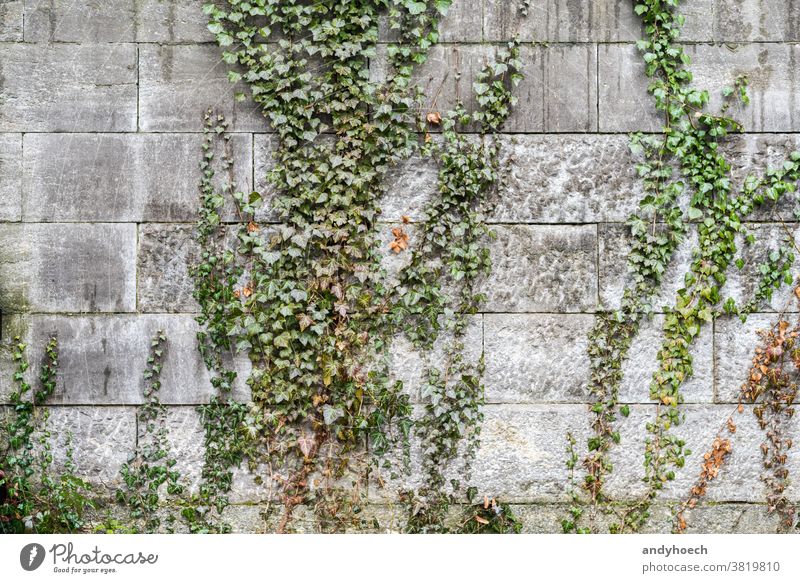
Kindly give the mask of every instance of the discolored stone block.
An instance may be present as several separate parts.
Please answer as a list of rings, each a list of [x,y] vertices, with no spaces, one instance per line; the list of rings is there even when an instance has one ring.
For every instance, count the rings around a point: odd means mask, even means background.
[[[0,134],[0,221],[20,221],[21,213],[22,136],[18,134]]]
[[[77,43],[106,42],[132,42],[134,38],[134,23],[135,13],[134,0],[105,0],[98,2],[91,0],[25,0],[25,42],[68,42]]]
[[[235,100],[235,93],[245,89],[243,84],[232,85],[228,80],[229,65],[222,60],[219,46],[210,45],[140,45],[140,62],[139,128],[144,131],[177,132],[195,132],[203,129],[203,115],[210,107],[221,110],[226,117],[232,131],[242,132],[263,131],[268,130],[268,123],[251,99],[240,102]]]
[[[763,343],[758,331],[770,329],[782,319],[776,314],[751,314],[744,323],[737,317],[721,317],[715,322],[714,370],[716,393],[716,400],[721,403],[738,403],[742,385],[748,380],[756,348]],[[793,322],[790,316],[788,321]]]
[[[588,399],[587,388],[589,377],[589,364],[587,335],[593,324],[594,316],[581,314],[561,315],[529,315],[485,314],[485,349],[486,369],[484,377],[487,402],[492,403],[582,403]]]
[[[0,90],[5,98],[0,103],[0,132],[62,132],[89,131],[93,132],[134,131],[136,127],[137,104],[137,52],[134,44],[117,43],[113,44],[0,44]]]
[[[58,224],[17,224],[0,224],[0,308],[4,312],[18,312],[26,310],[37,312],[131,312],[135,310],[136,280],[135,272],[136,226],[131,224],[88,224],[80,225]]]
[[[196,335],[199,327],[189,315],[168,315],[58,316],[36,315],[24,317],[25,335],[33,379],[38,378],[41,356],[50,337],[57,336],[59,344],[59,369],[56,389],[49,403],[72,405],[137,405],[144,402],[143,392],[146,385],[143,375],[146,369],[152,339],[160,329],[167,337],[159,398],[164,404],[205,404],[216,393],[210,382],[210,375],[198,351]],[[236,358],[228,354],[226,365],[240,372],[233,398],[246,402],[249,398],[249,389],[244,385],[250,370],[246,356]]]
[[[125,134],[27,134],[24,146],[24,220],[29,221],[94,221],[123,222],[156,221],[196,221],[199,202],[198,185],[201,179],[202,135],[160,134],[137,135]],[[236,189],[246,193],[252,190],[252,145],[250,135],[232,135],[229,143],[235,169],[234,180]],[[229,178],[217,164],[217,187]],[[224,211],[228,218],[233,218],[232,207]],[[215,143],[217,156],[222,154],[222,146]]]
[[[594,226],[557,226],[499,225],[493,228],[497,238],[490,243],[493,271],[480,288],[488,295],[484,309],[488,312],[558,312],[563,313],[593,311],[596,305],[597,297],[596,231]]]

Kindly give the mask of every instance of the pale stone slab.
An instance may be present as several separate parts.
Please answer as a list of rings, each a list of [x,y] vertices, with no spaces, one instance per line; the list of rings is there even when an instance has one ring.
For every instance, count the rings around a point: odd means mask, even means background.
[[[0,44],[0,91],[4,98],[0,103],[0,132],[85,131],[97,132],[134,131],[136,127],[137,104],[137,50],[134,44],[116,43],[112,44]]]
[[[18,134],[0,134],[0,221],[19,221],[21,216],[21,201],[22,147],[22,136]]]
[[[0,224],[0,307],[5,312],[19,312],[27,309],[37,312],[133,312],[136,308],[136,226],[132,224],[15,224]]]
[[[98,2],[91,0],[25,0],[25,42],[72,42],[76,43],[109,42],[134,42],[134,19],[135,15],[134,0],[105,0]]]
[[[137,405],[144,402],[143,391],[146,385],[143,375],[146,369],[152,339],[160,329],[167,337],[159,398],[164,404],[198,404],[208,402],[216,393],[210,382],[210,375],[198,352],[196,335],[199,328],[191,315],[44,316],[24,316],[24,321],[15,327],[25,329],[24,339],[28,345],[28,357],[31,364],[31,382],[38,378],[44,348],[50,338],[56,336],[59,342],[59,369],[56,389],[49,403],[74,405]],[[233,396],[237,401],[249,401],[249,389],[244,385],[250,370],[246,356],[235,358],[229,355],[227,364],[240,372]]]
[[[268,123],[250,98],[238,103],[235,99],[236,92],[245,90],[243,83],[232,85],[228,79],[229,65],[222,60],[222,50],[215,45],[140,45],[140,62],[139,129],[145,131],[176,132],[196,132],[202,130],[204,114],[209,107],[221,110],[228,120],[231,131],[264,131],[268,129]]]
[[[482,38],[482,11],[485,0],[453,0],[446,16],[441,17],[437,40],[441,43],[466,42],[480,42]],[[380,18],[379,41],[384,42],[396,42],[398,38],[397,31],[389,28],[389,21],[386,15],[382,14]]]
[[[202,155],[203,136],[184,134],[154,134],[142,135],[120,134],[27,134],[24,145],[24,221],[84,221],[129,222],[152,221],[163,222],[196,220],[200,197],[198,187],[201,177],[199,165]],[[234,179],[236,190],[248,193],[252,188],[252,142],[249,135],[233,134],[229,143],[235,170]],[[220,184],[228,177],[218,166],[216,183]],[[222,155],[222,146],[216,144],[216,154]]]
[[[529,315],[485,314],[485,349],[486,371],[484,376],[487,402],[492,403],[583,403],[588,399],[587,387],[589,378],[588,335],[595,318],[591,315],[576,314],[568,315]]]
[[[558,312],[562,313],[594,311],[597,300],[596,230],[594,225],[576,226],[497,225],[493,229],[497,237],[490,245],[493,268],[492,272],[480,289],[488,295],[484,310],[488,312]]]

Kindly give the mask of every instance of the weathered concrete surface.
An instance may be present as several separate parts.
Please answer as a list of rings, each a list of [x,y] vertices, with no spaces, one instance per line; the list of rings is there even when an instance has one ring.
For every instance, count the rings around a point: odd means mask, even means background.
[[[482,37],[482,0],[470,0],[466,1],[456,1],[452,3],[446,16],[441,20],[439,28],[439,42],[445,43],[460,42],[480,42]],[[380,21],[379,42],[396,42],[398,38],[397,32],[389,27],[389,18],[383,14]]]
[[[214,42],[214,36],[207,30],[208,18],[202,11],[202,7],[208,0],[135,0],[134,4],[135,12],[134,23],[136,30],[136,41],[141,42],[177,43],[184,42],[196,43],[203,42]]]
[[[18,134],[0,134],[0,221],[19,221],[21,216],[21,182],[20,178],[22,171],[22,136]]]
[[[493,229],[497,237],[490,245],[493,265],[493,272],[482,285],[487,295],[486,312],[559,312],[563,313],[593,311],[595,307],[597,291],[596,284],[596,231],[594,226],[553,226],[497,225]]]
[[[231,85],[228,79],[228,66],[221,58],[220,50],[216,45],[139,45],[140,84],[139,105],[139,128],[144,131],[177,132],[195,132],[203,130],[203,114],[210,106],[224,110],[232,131],[263,131],[266,126],[266,121],[252,101],[236,102],[234,93],[244,90],[244,85]]]
[[[163,315],[59,316],[36,315],[20,317],[25,321],[14,327],[26,329],[24,339],[28,345],[28,357],[31,364],[31,382],[38,378],[44,348],[49,338],[56,335],[59,342],[59,370],[56,389],[48,403],[76,405],[138,405],[144,402],[143,391],[146,385],[143,375],[150,352],[150,344],[157,331],[162,330],[167,338],[159,399],[166,404],[193,404],[206,403],[216,394],[210,382],[210,375],[198,352],[196,334],[199,328],[191,315]],[[245,357],[229,357],[229,365],[240,372],[233,398],[242,401],[249,400],[249,390],[245,384],[250,364]]]
[[[739,318],[731,317],[720,318],[715,323],[715,341],[714,364],[716,392],[716,401],[722,403],[738,403],[742,385],[748,380],[750,369],[756,348],[763,343],[758,331],[770,329],[780,321],[778,314],[750,314],[744,324]],[[796,316],[784,317],[791,324],[795,324]]]
[[[25,0],[25,42],[130,42],[134,40],[134,0],[104,0],[100,3],[89,0]]]
[[[140,221],[173,222],[196,221],[199,202],[198,185],[202,176],[198,163],[204,136],[183,134],[27,134],[24,145],[24,220],[33,222],[70,221],[136,222]],[[236,162],[234,179],[237,191],[248,192],[252,190],[252,141],[250,136],[236,134],[231,137],[230,150]],[[215,183],[221,185],[228,177],[220,172]],[[60,152],[58,157],[49,156],[49,152]],[[227,215],[234,216],[229,208]]]
[[[0,42],[17,42],[23,40],[23,15],[24,13],[23,0],[6,0],[0,4]]]
[[[113,44],[0,44],[0,61],[2,65],[0,80],[3,96],[0,102],[0,132],[59,131],[134,131],[136,127],[137,63],[137,50],[134,44],[117,43]]]
[[[26,309],[37,312],[135,312],[136,276],[136,226],[131,224],[116,225],[112,224],[75,225],[61,224],[17,224],[0,224],[0,310],[7,312],[17,312]]]
[[[796,97],[799,89],[800,77],[797,64],[800,60],[800,49],[794,44],[751,44],[714,46],[713,45],[687,45],[686,52],[692,58],[693,86],[709,90],[711,97],[711,111],[718,110],[722,103],[722,88],[732,85],[737,76],[746,75],[750,82],[748,93],[752,102],[747,108],[734,103],[727,114],[742,123],[749,132],[792,132],[800,129],[800,101]],[[663,114],[656,111],[647,90],[649,82],[644,73],[644,64],[640,54],[634,45],[599,45],[599,101],[600,131],[618,132],[639,131],[659,131],[663,123]]]

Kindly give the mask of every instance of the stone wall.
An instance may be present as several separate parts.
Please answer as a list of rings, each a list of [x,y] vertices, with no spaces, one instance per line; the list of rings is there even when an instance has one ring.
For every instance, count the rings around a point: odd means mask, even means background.
[[[170,337],[161,399],[168,404],[172,439],[186,481],[196,484],[202,462],[202,432],[194,405],[208,401],[213,392],[195,346],[194,302],[186,265],[192,256],[203,111],[211,105],[224,109],[231,123],[239,187],[268,191],[264,178],[272,143],[268,125],[249,102],[237,103],[218,49],[206,28],[200,0],[0,0],[0,302],[3,341],[20,332],[37,352],[56,331],[62,348],[58,389],[52,400],[54,439],[62,444],[68,430],[74,433],[79,473],[112,488],[137,439],[135,407],[143,402],[141,380],[151,336],[161,327]],[[519,17],[516,0],[455,0],[438,45],[418,77],[429,100],[443,110],[471,92],[471,79],[495,45],[517,34],[522,39],[525,80],[518,89],[519,103],[502,138],[513,175],[492,220],[498,237],[493,244],[494,273],[484,286],[489,298],[473,326],[470,345],[486,351],[486,418],[473,481],[481,492],[513,503],[529,532],[556,532],[567,501],[566,434],[570,430],[584,445],[587,432],[587,336],[597,306],[614,307],[626,279],[627,234],[623,224],[642,194],[625,132],[660,129],[634,42],[642,36],[629,0],[533,0],[529,17]],[[686,0],[686,38],[697,83],[716,95],[740,73],[750,76],[752,105],[733,113],[751,133],[730,142],[736,177],[760,170],[800,143],[800,0]],[[722,318],[704,331],[693,350],[696,374],[685,386],[687,421],[679,430],[694,453],[665,492],[649,529],[669,531],[669,501],[684,495],[699,469],[699,457],[733,407],[756,341],[755,330],[776,316],[757,313],[746,324]],[[732,463],[709,489],[708,503],[691,514],[690,531],[757,532],[774,530],[776,521],[767,516],[760,477],[759,433],[752,415],[743,415],[735,437]],[[646,388],[656,364],[661,315],[644,327],[632,351],[620,400],[631,404],[631,416],[620,423],[623,444],[613,452],[616,469],[609,490],[623,499],[642,490],[644,424],[655,412]],[[410,160],[393,173],[386,202],[386,221],[417,217],[435,184],[436,169],[426,161]],[[725,291],[736,298],[750,296],[757,264],[783,233],[774,213],[756,215],[757,244],[747,252],[744,270],[733,273]],[[243,470],[237,473],[229,516],[237,530],[260,531],[259,507],[272,493]],[[691,259],[691,236],[674,260],[659,305],[671,303]],[[397,373],[414,389],[417,356],[400,340],[394,350]],[[402,512],[392,506],[391,488],[369,492],[375,509],[390,522]],[[1,355],[0,400],[7,402],[11,363]],[[776,297],[767,311],[779,311],[789,292]],[[788,462],[793,475],[800,473],[800,457]],[[785,205],[782,218],[794,221],[792,204]],[[236,397],[247,400],[246,387],[240,386]],[[381,76],[380,57],[372,69]],[[796,483],[790,497],[800,498]]]

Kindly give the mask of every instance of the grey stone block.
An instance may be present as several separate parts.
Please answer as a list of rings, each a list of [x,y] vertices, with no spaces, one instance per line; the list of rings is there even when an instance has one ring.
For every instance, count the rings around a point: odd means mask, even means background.
[[[138,309],[142,312],[173,312],[182,313],[195,312],[199,309],[193,297],[194,285],[189,272],[189,267],[197,261],[199,256],[199,249],[196,243],[196,232],[192,225],[142,224],[139,228],[139,247],[137,267],[138,279]]]
[[[5,312],[19,312],[27,309],[37,312],[130,312],[135,310],[136,281],[135,277],[136,227],[132,224],[111,225],[107,224],[75,225],[63,224],[0,224],[0,307]]]
[[[146,135],[112,134],[27,134],[25,140],[23,217],[27,221],[102,221],[109,222],[158,221],[196,221],[200,197],[198,187],[201,177],[199,165],[202,155],[203,136],[199,135],[152,134]],[[252,188],[252,146],[250,135],[231,135],[230,148],[234,160],[236,189],[248,193]],[[217,184],[221,184],[228,177],[218,168]],[[227,210],[228,219],[233,217],[232,208]],[[222,154],[222,146],[217,144],[218,155]]]
[[[654,373],[658,368],[657,356],[663,342],[663,330],[664,316],[658,315],[650,319],[643,320],[638,334],[632,344],[628,358],[623,365],[623,378],[619,398],[620,402],[637,403],[650,403],[650,387]],[[713,362],[713,331],[711,325],[705,325],[689,350],[692,357],[693,375],[685,381],[680,390],[686,403],[714,403]]]
[[[144,402],[143,391],[146,385],[143,377],[150,352],[150,343],[157,331],[162,330],[167,338],[159,399],[166,404],[198,404],[208,402],[215,393],[210,381],[210,375],[198,352],[196,335],[198,327],[192,316],[184,315],[171,315],[57,316],[35,315],[25,317],[24,324],[29,359],[31,363],[31,380],[37,379],[45,346],[49,338],[56,336],[59,341],[59,369],[56,389],[49,402],[57,404],[80,405],[136,405]],[[227,356],[228,365],[240,372],[233,398],[243,402],[249,401],[249,390],[245,384],[250,369],[245,356],[236,358]]]
[[[510,169],[506,188],[501,194],[496,208],[490,217],[492,222],[560,223],[623,222],[638,208],[638,202],[643,195],[641,183],[637,178],[635,170],[636,158],[630,153],[628,136],[601,136],[522,135],[502,138],[502,166]]]
[[[23,15],[24,11],[23,4],[23,0],[6,0],[0,3],[0,42],[18,42],[23,40]]]
[[[486,312],[559,312],[563,313],[592,311],[596,308],[597,296],[596,231],[595,226],[551,226],[499,225],[493,228],[497,238],[490,243],[493,271],[480,288],[487,293]]]
[[[85,131],[133,131],[136,127],[137,66],[136,45],[120,43],[75,45],[59,44],[0,44],[0,91],[5,97],[0,103],[0,132]]]
[[[769,329],[781,320],[778,314],[751,314],[744,323],[737,317],[720,317],[715,324],[715,344],[714,355],[716,396],[718,403],[738,403],[742,385],[748,380],[755,349],[763,343],[759,331]],[[793,324],[794,316],[786,316],[782,318]]]
[[[727,114],[742,123],[746,131],[765,132],[795,132],[800,126],[800,103],[792,97],[798,92],[798,63],[800,48],[791,44],[748,44],[715,46],[705,45],[688,45],[685,50],[692,59],[691,69],[694,75],[694,86],[708,90],[711,96],[710,111],[718,111],[722,103],[722,89],[731,85],[737,76],[746,75],[750,81],[749,93],[752,103],[746,107],[737,104],[731,107]],[[599,48],[600,101],[600,131],[658,131],[663,124],[663,115],[655,111],[653,100],[647,92],[649,81],[644,74],[643,60],[634,45],[604,45]]]
[[[0,134],[0,221],[19,221],[21,216],[21,202],[22,146],[22,136],[18,134]]]
[[[486,369],[484,377],[487,403],[538,403],[553,402],[583,403],[588,399],[587,388],[589,377],[589,366],[587,334],[593,325],[594,317],[590,315],[525,315],[485,314],[485,349]]]
[[[71,440],[76,475],[94,485],[99,493],[104,487],[111,491],[122,485],[120,469],[134,451],[136,440],[136,427],[135,410],[130,407],[49,407],[50,417],[47,427],[51,434],[50,440],[52,453],[54,458],[53,469],[57,474],[63,471],[66,458],[67,441]]]
[[[229,65],[222,60],[222,51],[218,46],[210,45],[140,45],[140,129],[144,131],[181,132],[201,131],[203,127],[203,116],[209,107],[220,109],[226,116],[231,130],[240,132],[264,131],[268,129],[268,123],[250,98],[240,103],[235,100],[235,92],[245,90],[243,82],[232,86],[228,80]]]
[[[525,78],[515,90],[519,100],[505,127],[508,132],[589,132],[597,129],[596,62],[596,51],[594,45],[570,45],[536,46],[526,45],[520,50]],[[416,71],[415,80],[425,95],[423,110],[446,111],[453,108],[457,99],[463,100],[467,110],[476,110],[473,88],[474,76],[492,59],[497,47],[489,45],[440,45],[432,48],[427,62]],[[372,76],[376,81],[387,77],[385,54],[379,50],[378,57],[372,67]]]
[[[208,18],[201,9],[207,0],[135,0],[136,20],[136,42],[156,42],[160,43],[187,42],[197,43],[202,42],[214,42],[214,36],[207,30]]]
[[[633,5],[625,0],[544,0],[531,3],[527,17],[521,14],[522,3],[514,0],[495,0],[484,3],[484,32],[486,41],[503,41],[518,37],[524,42],[601,42],[635,40],[641,38],[641,25],[633,10]]]
[[[610,223],[598,225],[599,245],[599,272],[600,302],[604,309],[612,310],[618,308],[625,288],[630,282],[628,259],[632,243],[632,239],[628,226]],[[678,290],[684,287],[684,275],[689,272],[694,252],[697,248],[698,243],[696,230],[690,227],[689,231],[674,253],[665,273],[659,290],[652,302],[653,309],[660,311],[675,304],[675,298]]]
[[[25,0],[25,42],[74,42],[78,43],[101,42],[130,42],[134,40],[134,0],[105,0],[101,3],[90,0]]]

